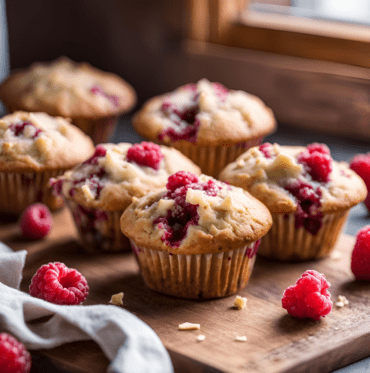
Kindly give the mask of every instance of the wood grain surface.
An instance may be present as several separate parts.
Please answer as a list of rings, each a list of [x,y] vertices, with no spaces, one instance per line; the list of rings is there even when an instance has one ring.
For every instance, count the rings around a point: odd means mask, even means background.
[[[84,253],[79,243],[77,234],[68,210],[64,209],[54,214],[54,224],[51,234],[44,240],[32,242],[20,238],[17,224],[4,218],[0,225],[0,240],[15,250],[26,249],[28,253],[21,289],[27,292],[32,276],[41,265],[53,261],[60,261],[79,270],[87,279],[90,287],[90,293],[84,304],[107,304],[112,294],[124,291],[124,308],[136,315],[154,329],[169,351],[173,360],[176,372],[247,372],[252,373],[267,372],[271,373],[294,372],[329,372],[370,355],[370,283],[355,281],[350,269],[350,256],[354,242],[354,237],[342,235],[336,247],[339,258],[330,257],[323,260],[300,263],[284,263],[268,261],[258,257],[250,282],[247,287],[237,294],[248,298],[247,307],[241,311],[232,308],[235,295],[219,300],[197,301],[179,299],[159,294],[147,289],[140,276],[138,266],[132,253],[112,254],[98,253],[93,255]],[[301,320],[291,318],[281,306],[281,297],[285,288],[293,284],[306,269],[315,269],[324,274],[331,283],[330,289],[334,303],[339,295],[345,295],[350,303],[342,309],[334,306],[332,312],[321,321]],[[94,342],[77,342],[42,352],[72,372],[106,372],[108,361]],[[198,331],[178,331],[178,325],[184,322],[200,323],[202,328]],[[235,336],[247,336],[247,342],[235,342]],[[197,342],[196,336],[203,333],[206,337],[203,342]]]

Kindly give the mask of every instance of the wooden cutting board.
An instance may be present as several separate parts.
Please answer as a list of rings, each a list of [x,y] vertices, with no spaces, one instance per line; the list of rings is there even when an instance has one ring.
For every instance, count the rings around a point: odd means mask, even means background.
[[[32,242],[20,238],[17,224],[4,219],[0,224],[0,240],[15,250],[26,249],[28,253],[21,289],[27,292],[32,276],[41,265],[53,261],[60,261],[71,267],[78,269],[87,279],[90,287],[90,293],[84,304],[107,304],[112,294],[124,291],[124,308],[136,315],[154,329],[169,351],[174,363],[176,372],[246,372],[250,373],[315,372],[329,372],[370,355],[370,283],[355,281],[350,269],[350,257],[354,242],[354,237],[342,235],[335,250],[339,258],[330,257],[323,260],[292,264],[268,261],[258,257],[250,282],[247,287],[237,294],[248,298],[247,307],[241,311],[232,308],[235,296],[217,300],[197,301],[179,299],[159,294],[146,288],[140,276],[138,266],[132,253],[86,255],[79,244],[77,234],[68,210],[64,209],[54,215],[54,226],[50,235],[44,240]],[[331,283],[330,289],[334,303],[339,295],[345,295],[350,304],[342,308],[334,306],[332,312],[321,321],[301,320],[291,318],[281,306],[281,297],[285,288],[293,284],[306,269],[314,269],[324,274]],[[79,342],[42,352],[73,372],[105,372],[108,362],[97,345],[92,342]],[[178,331],[178,325],[184,322],[201,323],[201,331]],[[235,336],[247,336],[247,342],[235,342]],[[197,342],[196,337],[200,334],[206,335],[204,342]]]

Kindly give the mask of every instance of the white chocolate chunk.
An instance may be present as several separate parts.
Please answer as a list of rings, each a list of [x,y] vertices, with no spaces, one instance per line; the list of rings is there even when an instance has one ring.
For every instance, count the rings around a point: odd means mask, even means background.
[[[237,295],[234,301],[233,307],[238,309],[239,310],[240,310],[246,307],[247,299],[248,298],[243,297],[239,297],[241,296]]]
[[[205,335],[198,335],[196,339],[198,342],[204,341],[205,339]]]
[[[83,185],[81,189],[83,192],[86,199],[86,200],[91,201],[95,199],[94,196],[91,191],[88,185]]]
[[[349,302],[345,296],[339,295],[336,303],[335,304],[336,306],[340,308],[344,307],[344,306],[349,304]]]
[[[338,251],[334,251],[330,254],[330,258],[334,260],[337,260],[341,258],[342,254]]]
[[[179,329],[180,330],[199,330],[200,328],[200,324],[191,323],[187,322],[181,324],[180,323],[178,327]]]
[[[247,337],[245,336],[236,336],[235,339],[235,341],[241,342],[245,342],[247,341]]]
[[[123,305],[123,301],[122,300],[124,296],[124,294],[125,293],[122,292],[112,295],[111,299],[109,303],[118,306]]]

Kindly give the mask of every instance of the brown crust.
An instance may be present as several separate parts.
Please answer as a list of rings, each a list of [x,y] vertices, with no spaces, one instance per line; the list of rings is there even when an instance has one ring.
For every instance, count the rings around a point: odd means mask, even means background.
[[[117,116],[128,111],[136,104],[137,98],[134,88],[119,76],[115,74],[102,71],[86,63],[77,63],[63,56],[54,61],[46,63],[34,63],[29,68],[16,70],[0,85],[0,98],[10,111],[18,110],[46,112],[51,115],[73,118],[95,118],[111,116]],[[65,70],[61,70],[60,76],[58,76],[58,69],[62,69],[62,66],[84,74],[85,78],[83,82],[87,84],[86,89],[78,81],[75,86],[70,86],[70,80],[67,85],[62,81]],[[98,84],[107,94],[119,96],[119,105],[115,106],[89,91],[93,84]],[[43,68],[42,84],[34,84],[41,80],[35,72]]]
[[[37,128],[39,123],[46,121],[54,122],[63,127],[64,132],[62,136],[58,131],[45,128],[45,136],[40,136],[34,140],[34,145],[29,150],[32,154],[26,154],[26,149],[22,148],[22,143],[16,140],[3,142],[2,149],[0,152],[0,170],[3,172],[41,172],[47,170],[61,169],[63,170],[68,169],[85,160],[93,154],[94,150],[94,146],[91,139],[78,128],[63,118],[59,117],[51,117],[44,113],[36,113],[16,112],[0,119],[7,123],[14,123],[20,120],[25,120],[34,123]],[[48,141],[47,146],[43,148],[44,137]]]
[[[166,190],[153,192],[139,199],[134,199],[132,204],[127,208],[121,218],[121,229],[124,234],[134,241],[137,246],[155,250],[166,251],[175,254],[206,254],[215,253],[233,250],[243,247],[259,239],[267,233],[271,226],[272,220],[270,213],[266,207],[248,193],[237,188],[244,196],[248,202],[248,208],[240,210],[233,209],[223,217],[230,223],[223,228],[219,229],[205,220],[203,225],[191,225],[185,238],[178,247],[171,247],[165,244],[161,238],[163,231],[153,224],[153,222],[158,214],[156,210],[157,203],[166,192]],[[201,215],[201,206],[198,206],[198,211]]]
[[[236,93],[245,95],[245,99],[247,110],[250,108],[250,114],[243,117],[237,110],[233,111],[217,110],[211,114],[211,118],[205,117],[200,117],[200,125],[197,137],[196,145],[205,146],[234,145],[255,138],[262,137],[274,131],[276,127],[276,120],[271,109],[266,106],[258,97],[244,92],[229,90],[230,94]],[[142,107],[133,117],[132,123],[136,131],[142,136],[153,141],[158,142],[158,136],[166,127],[163,117],[158,114],[163,101],[168,98],[168,94],[152,97]],[[168,145],[172,143],[171,139],[167,137],[160,141]]]

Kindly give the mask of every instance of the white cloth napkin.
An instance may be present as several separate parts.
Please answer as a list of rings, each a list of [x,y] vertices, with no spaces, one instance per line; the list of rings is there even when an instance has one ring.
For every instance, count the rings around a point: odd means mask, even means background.
[[[22,277],[22,271],[25,261],[26,251],[13,252],[5,245],[0,242],[0,332],[8,331],[23,343],[27,349],[50,349],[71,342],[92,339],[97,343],[111,362],[108,368],[108,373],[136,373],[147,372],[169,373],[173,372],[172,364],[169,355],[158,337],[153,330],[138,318],[124,309],[112,305],[76,306],[66,306],[56,305],[31,296],[18,290]],[[29,323],[45,316],[52,316],[46,322]]]

